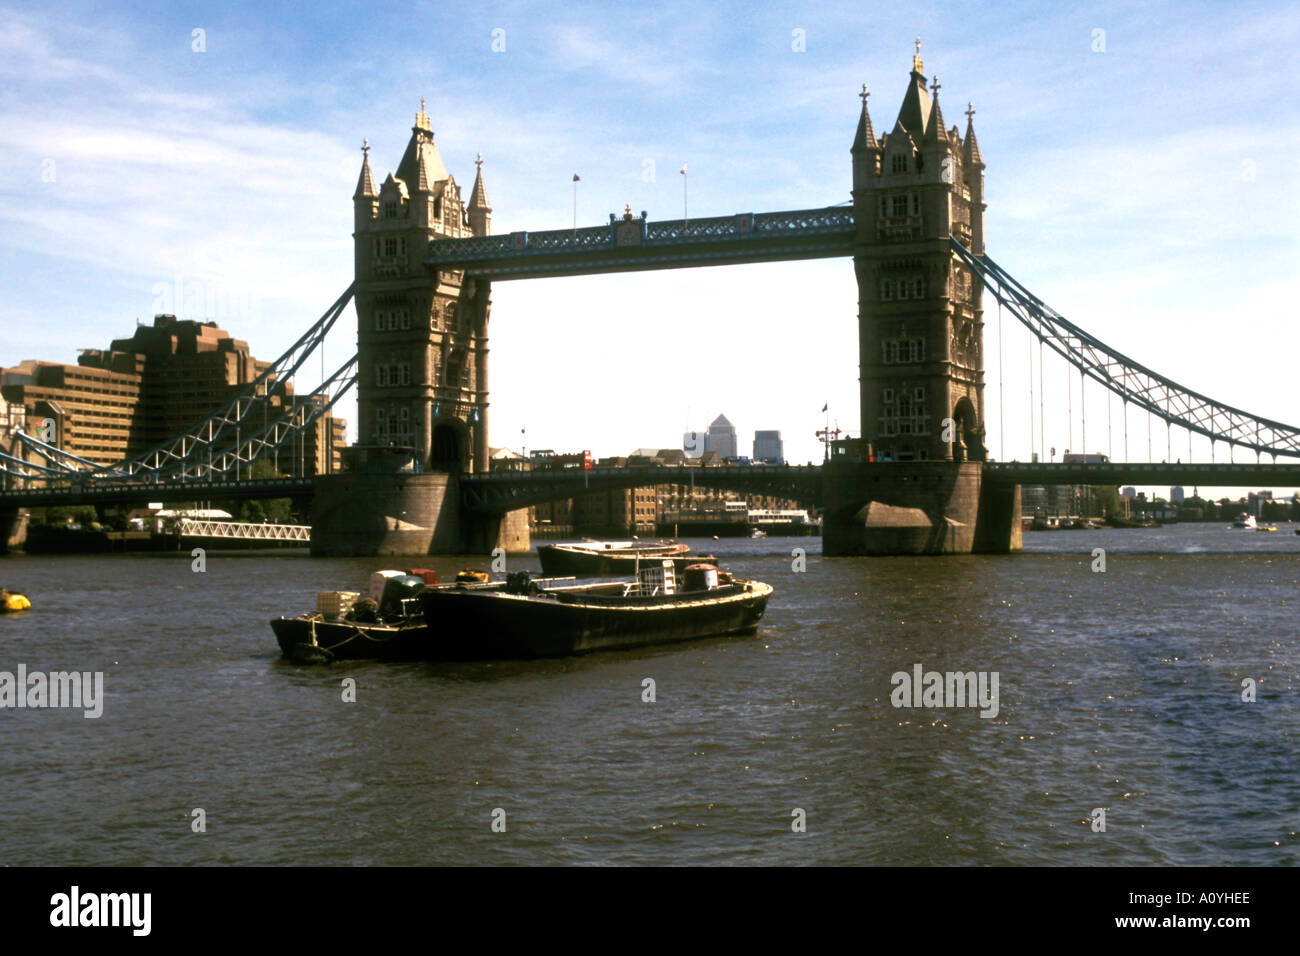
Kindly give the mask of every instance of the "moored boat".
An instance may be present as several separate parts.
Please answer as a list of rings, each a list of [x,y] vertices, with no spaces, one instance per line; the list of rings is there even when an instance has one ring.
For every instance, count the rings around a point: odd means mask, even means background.
[[[660,559],[643,566],[636,580],[571,584],[554,581],[530,581],[526,572],[512,573],[504,584],[475,589],[452,586],[428,589],[419,595],[425,618],[436,633],[430,641],[431,653],[437,657],[475,659],[548,657],[751,633],[755,632],[774,588],[762,582],[732,579],[711,565],[694,565],[679,576],[672,559]]]
[[[544,576],[571,575],[582,577],[626,575],[636,575],[639,564],[647,560],[671,560],[679,571],[687,565],[699,561],[716,562],[713,556],[690,555],[690,546],[674,542],[598,541],[583,542],[539,545],[538,556]]]
[[[429,631],[416,596],[428,586],[437,586],[437,572],[425,569],[415,569],[408,573],[392,570],[376,571],[371,577],[368,597],[362,598],[359,592],[334,591],[317,593],[317,610],[292,618],[280,617],[269,622],[284,656],[298,663],[325,663],[338,659],[417,660],[426,653]]]
[[[1234,520],[1232,527],[1236,529],[1257,530],[1257,522],[1255,517],[1245,512],[1241,512]]]

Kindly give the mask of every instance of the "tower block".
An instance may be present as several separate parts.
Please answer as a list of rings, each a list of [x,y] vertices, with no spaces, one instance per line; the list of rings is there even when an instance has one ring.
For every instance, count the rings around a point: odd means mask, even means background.
[[[472,524],[460,516],[459,476],[488,471],[488,325],[490,313],[490,282],[465,278],[462,270],[427,271],[424,261],[430,240],[489,235],[492,211],[483,180],[481,154],[468,204],[442,161],[423,98],[401,161],[377,188],[370,164],[368,140],[363,146],[363,162],[354,196],[354,300],[358,321],[358,443],[345,451],[346,473],[319,483],[312,516],[312,551],[318,554],[407,554],[488,552],[499,545],[513,552],[529,548],[526,511]]]
[[[986,461],[982,281],[951,252],[950,235],[977,254],[984,253],[984,165],[973,127],[974,108],[968,108],[965,136],[946,126],[940,106],[938,77],[926,83],[918,40],[902,105],[891,131],[877,138],[868,108],[868,90],[863,86],[861,114],[851,150],[856,231],[854,260],[859,296],[861,454],[837,459],[827,471],[826,554],[901,554],[1015,550],[1020,547],[1019,488],[984,486],[981,462]]]

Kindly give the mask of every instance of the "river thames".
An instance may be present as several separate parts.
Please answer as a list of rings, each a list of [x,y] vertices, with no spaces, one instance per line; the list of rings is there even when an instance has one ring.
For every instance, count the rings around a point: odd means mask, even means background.
[[[206,572],[193,572],[189,554],[0,558],[0,585],[29,595],[33,610],[0,617],[0,672],[103,672],[102,716],[88,720],[80,709],[0,709],[0,760],[4,780],[0,856],[6,865],[347,864],[648,864],[1277,865],[1300,861],[1300,710],[1297,706],[1300,539],[1286,523],[1274,534],[1228,531],[1221,525],[1029,533],[1019,555],[823,560],[819,538],[689,542],[719,554],[723,567],[776,588],[757,636],[535,662],[293,665],[282,660],[267,621],[311,609],[317,590],[364,589],[369,572],[404,559],[313,559],[304,552],[207,552]],[[895,688],[919,669],[997,675],[997,715],[969,706],[898,706]],[[471,558],[418,558],[447,580]],[[511,557],[510,569],[537,568],[536,555]],[[655,700],[643,700],[645,678],[654,679]]]

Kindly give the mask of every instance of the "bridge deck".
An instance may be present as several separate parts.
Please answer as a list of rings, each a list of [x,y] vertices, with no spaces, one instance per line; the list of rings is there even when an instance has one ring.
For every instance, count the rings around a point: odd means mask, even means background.
[[[667,484],[690,484],[741,491],[759,492],[811,501],[820,500],[823,466],[751,466],[737,465],[717,467],[658,466],[531,472],[499,472],[482,475],[466,474],[459,477],[463,504],[468,510],[498,512],[589,492]],[[1228,463],[1026,463],[1014,462],[985,462],[984,480],[1000,484],[1039,485],[1190,485],[1206,487],[1277,486],[1300,489],[1300,464]],[[266,480],[104,484],[0,491],[0,507],[27,507],[148,501],[179,501],[311,496],[315,491],[312,477]],[[849,465],[865,476],[886,476],[911,467],[910,463],[878,462]]]
[[[496,280],[663,269],[798,259],[851,256],[856,229],[851,208],[840,207],[827,208],[651,222],[640,219],[613,221],[607,225],[577,229],[511,233],[497,236],[437,240],[430,242],[425,264],[430,270],[463,269],[467,276]]]

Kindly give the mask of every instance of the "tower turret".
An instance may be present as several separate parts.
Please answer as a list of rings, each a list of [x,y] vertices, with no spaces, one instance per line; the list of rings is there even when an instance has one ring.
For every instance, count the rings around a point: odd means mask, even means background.
[[[871,178],[879,174],[881,155],[881,147],[876,137],[868,109],[867,101],[870,94],[865,83],[859,95],[862,101],[861,113],[851,152],[853,165],[853,191],[865,189]]]
[[[482,157],[480,152],[476,158],[476,177],[472,189],[468,210],[468,220],[471,231],[475,236],[486,236],[490,234],[490,216],[492,209],[486,194],[482,173]]]
[[[378,210],[378,190],[376,189],[368,158],[369,148],[368,139],[364,139],[362,148],[363,162],[353,199],[354,203],[355,229],[359,230],[376,218]]]

